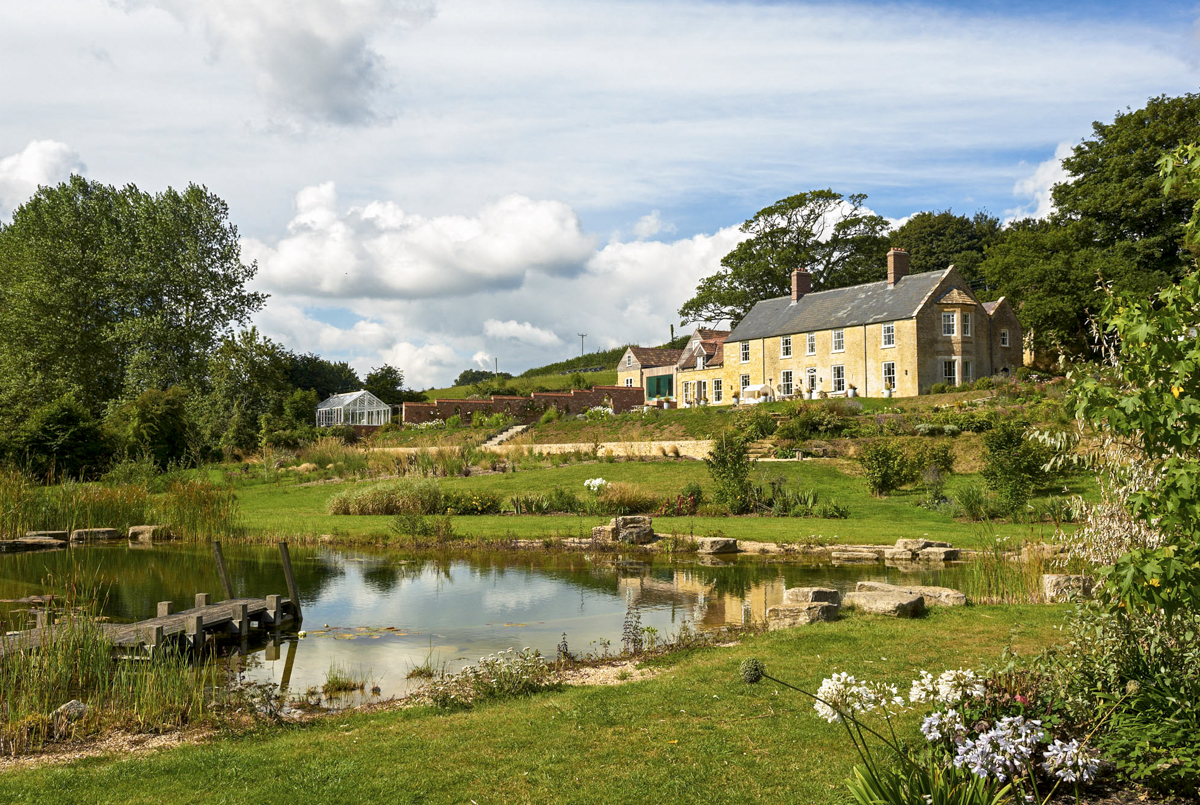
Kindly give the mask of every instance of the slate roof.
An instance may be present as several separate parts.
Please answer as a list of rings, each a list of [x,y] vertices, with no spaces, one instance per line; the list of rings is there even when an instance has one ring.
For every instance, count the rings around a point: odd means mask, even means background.
[[[975,305],[975,301],[967,294],[957,288],[952,288],[946,292],[937,300],[938,304]]]
[[[763,338],[907,319],[913,317],[928,297],[952,269],[907,275],[890,288],[886,280],[807,294],[793,304],[790,295],[758,302],[727,337],[726,342],[737,342]]]
[[[684,350],[676,349],[648,348],[632,346],[628,348],[632,353],[635,360],[643,367],[654,367],[676,365]]]

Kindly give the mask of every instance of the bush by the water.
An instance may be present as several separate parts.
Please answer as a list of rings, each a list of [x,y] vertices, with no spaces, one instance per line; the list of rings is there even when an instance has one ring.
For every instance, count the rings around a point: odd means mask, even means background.
[[[417,478],[406,478],[393,481],[355,485],[331,496],[327,503],[327,513],[334,515],[387,515],[406,514],[427,515],[444,513],[446,508],[445,498],[439,483],[433,479]]]
[[[713,502],[727,508],[731,514],[744,514],[750,509],[752,501],[751,497],[752,487],[749,476],[751,469],[755,462],[750,458],[746,441],[737,434],[726,432],[716,439],[708,457],[704,459],[714,483]]]
[[[545,663],[538,651],[509,649],[480,659],[478,663],[464,667],[460,672],[443,676],[428,683],[423,692],[437,707],[448,708],[469,707],[477,702],[530,695],[550,687],[555,683],[551,667]]]

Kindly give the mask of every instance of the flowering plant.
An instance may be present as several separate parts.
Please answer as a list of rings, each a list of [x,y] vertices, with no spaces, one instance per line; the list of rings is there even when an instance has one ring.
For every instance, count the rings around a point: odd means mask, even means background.
[[[584,486],[593,493],[597,494],[610,484],[609,482],[602,478],[592,478],[584,481]]]

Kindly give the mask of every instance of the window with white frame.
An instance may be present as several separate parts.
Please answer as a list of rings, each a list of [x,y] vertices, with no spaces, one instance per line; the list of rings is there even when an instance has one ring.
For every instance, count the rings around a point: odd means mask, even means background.
[[[816,338],[815,333],[808,333],[806,339],[806,355],[816,355]]]
[[[957,362],[952,359],[942,360],[943,368],[943,382],[950,386],[957,385],[958,380],[957,371]]]
[[[970,337],[972,333],[972,314],[969,312],[962,312],[962,335],[965,337]]]
[[[790,370],[781,372],[780,380],[780,391],[781,395],[789,396],[793,394],[793,372]]]
[[[632,364],[632,359],[633,361],[632,355],[627,355],[626,358],[626,367],[630,367]]]
[[[840,352],[844,351],[844,330],[834,330],[832,336],[832,352]]]
[[[1000,346],[1006,348],[1010,346],[1010,341],[1009,330],[1003,328],[1000,332]]]
[[[692,399],[692,382],[686,381],[682,384],[683,390],[684,401],[687,402]]]
[[[750,361],[750,346],[749,342],[740,342],[740,362],[745,363]]]
[[[740,387],[743,391],[749,387],[750,383],[750,377],[747,373],[740,376]]]
[[[706,381],[696,381],[696,401],[702,403],[707,402],[707,385]]]
[[[780,354],[781,358],[788,358],[792,357],[792,341],[791,336],[785,336],[781,338],[781,350]]]
[[[953,312],[942,312],[942,326],[943,336],[952,336],[956,335],[956,314]]]
[[[712,379],[712,400],[714,403],[718,403],[722,402],[722,379]]]
[[[973,380],[973,368],[972,361],[968,360],[964,360],[962,366],[963,366],[962,377],[964,383],[971,383]]]
[[[832,383],[834,392],[841,392],[845,391],[845,375],[844,366],[840,365],[836,365],[832,367]]]
[[[807,388],[811,391],[816,389],[817,383],[817,368],[810,367],[806,371]]]
[[[882,325],[882,348],[891,348],[895,346],[895,327],[894,323],[889,323]]]
[[[698,354],[696,357],[696,369],[701,370],[705,368],[705,356],[702,354]]]
[[[633,378],[626,378],[625,381],[625,386],[628,387],[632,387],[633,385]]]
[[[884,362],[882,365],[882,372],[884,387],[886,389],[895,389],[896,385],[896,373],[895,362]]]

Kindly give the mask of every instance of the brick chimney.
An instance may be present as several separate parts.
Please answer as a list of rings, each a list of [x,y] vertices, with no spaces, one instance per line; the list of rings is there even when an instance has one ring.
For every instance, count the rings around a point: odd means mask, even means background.
[[[887,254],[888,280],[889,287],[893,287],[898,282],[909,273],[909,256],[908,252],[902,249],[892,248]]]
[[[812,280],[811,273],[807,270],[803,268],[796,268],[792,274],[792,303],[796,303],[802,296],[811,292],[812,288]]]

